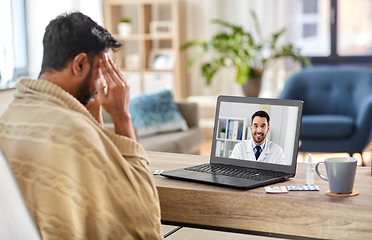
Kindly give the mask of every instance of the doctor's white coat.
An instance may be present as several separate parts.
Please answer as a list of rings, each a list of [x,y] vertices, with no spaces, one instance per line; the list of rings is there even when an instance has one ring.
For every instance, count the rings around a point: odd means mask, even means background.
[[[261,162],[281,164],[286,164],[286,161],[283,149],[278,145],[272,142],[273,141],[266,140],[265,148],[264,148],[257,161],[257,162]],[[256,160],[252,146],[252,139],[248,139],[250,140],[244,140],[235,145],[235,146],[230,157],[231,158],[246,160],[256,161]]]

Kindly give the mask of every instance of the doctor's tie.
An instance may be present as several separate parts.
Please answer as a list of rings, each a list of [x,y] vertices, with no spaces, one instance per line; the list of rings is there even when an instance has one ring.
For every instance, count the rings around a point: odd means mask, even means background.
[[[255,151],[256,149],[255,154],[256,159],[257,161],[262,151],[261,147],[260,146],[256,146],[255,149]]]

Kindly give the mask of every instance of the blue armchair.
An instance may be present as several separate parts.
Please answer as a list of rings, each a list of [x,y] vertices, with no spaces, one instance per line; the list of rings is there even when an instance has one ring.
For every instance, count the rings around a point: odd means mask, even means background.
[[[286,82],[282,92],[278,98],[287,99],[299,99],[304,101],[302,124],[300,139],[302,143],[299,150],[305,152],[346,152],[351,155],[355,153],[362,153],[371,140],[372,136],[372,73],[368,69],[360,68],[347,68],[330,67],[326,68],[315,68],[308,70],[304,70],[291,76]]]

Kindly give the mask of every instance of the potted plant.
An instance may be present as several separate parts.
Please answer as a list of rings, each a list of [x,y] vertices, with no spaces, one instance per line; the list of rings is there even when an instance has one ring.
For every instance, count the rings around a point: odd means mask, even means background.
[[[213,52],[211,60],[203,63],[201,67],[202,76],[205,78],[207,85],[210,85],[213,77],[221,68],[228,67],[234,67],[236,70],[236,82],[243,86],[243,90],[246,96],[257,97],[260,89],[262,75],[268,65],[277,59],[284,57],[288,57],[297,62],[300,62],[307,67],[311,65],[309,57],[302,56],[299,49],[290,44],[286,44],[279,47],[277,45],[277,39],[286,31],[284,29],[272,34],[268,40],[264,41],[255,11],[251,11],[251,15],[254,21],[255,29],[259,38],[259,42],[255,40],[250,32],[246,32],[239,26],[233,25],[218,19],[212,20],[212,22],[231,29],[231,33],[222,32],[217,34],[208,41],[197,41],[199,40],[190,41],[181,46],[181,51],[193,47],[197,47],[193,55],[189,60],[189,69],[193,66],[194,61],[201,55]],[[255,93],[248,93],[252,90],[255,90]],[[246,92],[247,88],[250,91]]]
[[[222,139],[226,138],[225,137],[226,128],[224,126],[222,129],[221,127],[220,134],[220,138]]]
[[[118,32],[121,38],[122,37],[126,37],[130,35],[131,31],[131,20],[129,18],[125,17],[123,17],[118,24]]]

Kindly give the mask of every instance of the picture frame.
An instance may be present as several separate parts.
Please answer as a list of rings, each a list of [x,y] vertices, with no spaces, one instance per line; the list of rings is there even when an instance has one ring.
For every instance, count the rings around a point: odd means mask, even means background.
[[[171,34],[173,31],[173,22],[171,21],[151,21],[150,24],[150,33],[153,34]]]
[[[152,49],[150,53],[148,65],[149,65],[149,68],[158,69],[173,69],[174,67],[175,60],[174,59],[174,53],[173,49],[163,48],[159,48],[161,49]]]
[[[138,54],[126,54],[125,57],[125,67],[129,69],[136,69],[140,68],[140,55]]]

